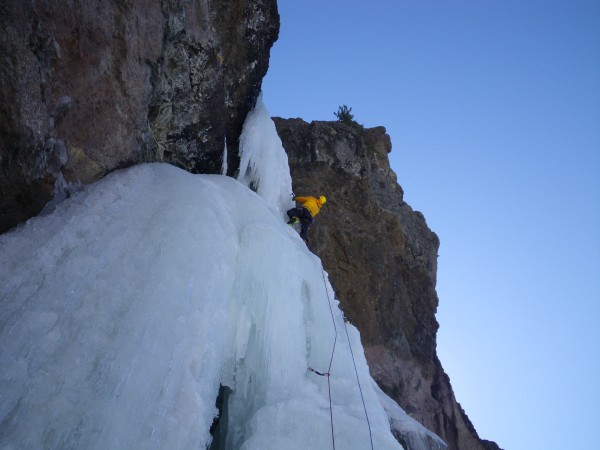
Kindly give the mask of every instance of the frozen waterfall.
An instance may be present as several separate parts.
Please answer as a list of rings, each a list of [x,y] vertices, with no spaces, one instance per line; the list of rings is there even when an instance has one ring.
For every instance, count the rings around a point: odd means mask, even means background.
[[[260,101],[247,120],[241,142],[242,162],[239,181],[220,175],[193,175],[166,164],[146,164],[115,172],[61,203],[51,215],[37,217],[0,238],[0,449],[76,448],[95,449],[326,449],[332,447],[332,424],[337,449],[371,449],[390,449],[402,448],[391,433],[389,411],[404,412],[373,385],[357,331],[351,324],[346,338],[344,318],[320,261],[285,222],[285,209],[290,206],[291,180],[286,156],[268,113]],[[307,370],[327,371],[337,330],[338,335],[330,373],[331,397],[327,378]],[[210,428],[219,412],[216,405],[218,392],[224,393],[214,444]],[[351,344],[370,425],[369,430],[350,350]],[[430,436],[407,416],[417,435]]]

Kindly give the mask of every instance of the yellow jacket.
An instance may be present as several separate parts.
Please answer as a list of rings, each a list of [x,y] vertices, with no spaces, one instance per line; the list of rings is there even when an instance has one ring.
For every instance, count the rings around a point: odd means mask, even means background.
[[[315,217],[319,212],[321,208],[325,202],[320,199],[322,198],[316,198],[312,196],[301,197],[300,196],[295,197],[295,201],[302,204],[302,206],[308,209],[312,217]]]

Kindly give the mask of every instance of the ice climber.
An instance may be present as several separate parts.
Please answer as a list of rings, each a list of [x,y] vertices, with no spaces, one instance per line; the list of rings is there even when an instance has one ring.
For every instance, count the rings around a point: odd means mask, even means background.
[[[299,221],[301,224],[300,237],[308,244],[308,230],[315,217],[326,202],[326,197],[322,195],[318,197],[308,196],[304,197],[300,196],[294,196],[292,200],[296,200],[297,206],[287,211],[287,214],[290,219],[287,224],[293,225]]]

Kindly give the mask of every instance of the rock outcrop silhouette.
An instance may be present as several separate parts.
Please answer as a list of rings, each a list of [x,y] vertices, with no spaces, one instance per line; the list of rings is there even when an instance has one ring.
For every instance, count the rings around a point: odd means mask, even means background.
[[[274,118],[275,124],[289,158],[294,190],[297,195],[326,195],[328,201],[317,218],[309,239],[311,249],[321,257],[347,317],[359,329],[372,375],[385,392],[393,398],[413,417],[445,440],[451,450],[498,449],[495,443],[481,440],[464,411],[455,399],[450,382],[436,354],[436,334],[438,326],[435,316],[438,300],[435,288],[439,239],[428,227],[422,214],[412,209],[403,199],[403,192],[389,164],[388,155],[392,148],[390,138],[383,127],[367,129],[338,122],[306,122],[301,119]]]

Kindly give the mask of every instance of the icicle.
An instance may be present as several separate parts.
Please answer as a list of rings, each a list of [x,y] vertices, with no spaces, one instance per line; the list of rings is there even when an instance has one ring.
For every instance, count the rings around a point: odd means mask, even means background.
[[[225,136],[224,141],[224,148],[222,160],[222,167],[221,172],[222,176],[227,174],[228,166],[228,161],[227,163],[228,155],[227,140]]]
[[[258,193],[268,205],[278,210],[282,215],[293,206],[290,196],[292,184],[287,155],[268,111],[263,103],[261,94],[258,99],[255,107],[247,116],[240,139],[240,167],[238,181]]]

